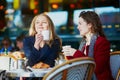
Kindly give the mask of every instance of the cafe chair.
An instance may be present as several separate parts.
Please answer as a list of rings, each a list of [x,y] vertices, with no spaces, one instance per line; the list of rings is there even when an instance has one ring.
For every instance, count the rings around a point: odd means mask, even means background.
[[[54,67],[51,71],[44,75],[43,80],[91,80],[95,67],[95,63],[93,59],[94,58],[86,57],[83,57],[79,58],[68,60],[65,62]]]
[[[0,70],[0,80],[5,80],[6,78],[6,74],[5,76],[6,70]]]
[[[112,75],[114,79],[115,80],[120,80],[120,79],[116,79],[117,77],[118,72],[120,68],[120,51],[113,51],[115,52],[111,52],[110,55],[110,64]]]
[[[120,67],[117,75],[116,80],[120,80]]]

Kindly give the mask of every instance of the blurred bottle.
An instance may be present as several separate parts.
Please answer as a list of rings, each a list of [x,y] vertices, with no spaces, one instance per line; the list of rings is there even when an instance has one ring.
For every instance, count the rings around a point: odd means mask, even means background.
[[[6,48],[5,49],[4,54],[7,55],[8,55],[8,52]]]

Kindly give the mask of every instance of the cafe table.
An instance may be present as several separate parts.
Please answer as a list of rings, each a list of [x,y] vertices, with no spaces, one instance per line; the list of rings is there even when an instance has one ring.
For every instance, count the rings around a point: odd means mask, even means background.
[[[52,69],[53,68],[40,69],[32,69],[32,68],[28,70],[18,69],[14,70],[6,71],[6,76],[9,77],[15,78],[16,77],[42,77]]]

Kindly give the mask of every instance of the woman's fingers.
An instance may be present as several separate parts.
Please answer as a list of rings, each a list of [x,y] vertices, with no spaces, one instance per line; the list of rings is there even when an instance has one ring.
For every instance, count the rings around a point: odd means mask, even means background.
[[[69,47],[63,47],[63,50],[62,51],[65,56],[73,56],[76,51],[76,49]]]

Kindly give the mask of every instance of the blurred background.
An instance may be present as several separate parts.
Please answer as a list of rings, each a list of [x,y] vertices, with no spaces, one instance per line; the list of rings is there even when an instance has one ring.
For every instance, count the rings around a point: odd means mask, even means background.
[[[59,35],[63,42],[63,45],[67,45],[68,44],[75,48],[77,48],[79,47],[79,43],[81,39],[81,38],[77,29],[78,20],[78,16],[80,12],[84,10],[85,11],[89,10],[97,12],[99,15],[103,25],[102,26],[107,37],[111,44],[111,51],[115,51],[120,50],[120,0],[0,0],[0,42],[6,36],[10,37],[11,41],[12,40],[14,47],[15,45],[15,43],[16,37],[22,34],[27,35],[30,25],[31,21],[35,15],[39,14],[40,13],[45,12],[50,16],[54,23],[57,34]]]

